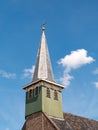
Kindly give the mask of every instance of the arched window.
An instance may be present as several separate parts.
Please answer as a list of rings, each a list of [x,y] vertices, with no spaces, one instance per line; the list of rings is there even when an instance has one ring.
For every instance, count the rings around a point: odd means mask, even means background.
[[[54,92],[54,100],[58,100],[58,93],[55,89]]]
[[[28,93],[28,97],[29,99],[32,98],[32,93],[33,95],[32,91],[33,92],[31,88]]]
[[[48,87],[46,91],[46,95],[49,99],[50,97],[50,89]]]
[[[39,87],[36,87],[34,90],[34,96],[38,96],[39,92]]]

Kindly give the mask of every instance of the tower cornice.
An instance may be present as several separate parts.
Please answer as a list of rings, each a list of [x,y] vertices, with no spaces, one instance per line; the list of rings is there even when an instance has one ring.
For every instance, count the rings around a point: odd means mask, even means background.
[[[58,89],[60,90],[64,89],[64,86],[57,83],[46,80],[42,79],[40,79],[34,82],[32,82],[28,84],[23,87],[24,90],[29,90],[27,89],[31,88],[32,85],[32,87],[37,85],[40,84],[38,85],[43,85],[47,84],[52,86],[52,85],[56,87],[56,88],[60,88]]]

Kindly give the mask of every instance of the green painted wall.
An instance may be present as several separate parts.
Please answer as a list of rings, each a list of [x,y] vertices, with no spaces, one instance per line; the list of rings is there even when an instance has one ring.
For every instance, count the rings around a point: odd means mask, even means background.
[[[27,116],[31,114],[42,110],[42,90],[40,86],[39,91],[39,95],[35,97],[34,95],[34,91],[33,90],[32,98],[29,98],[28,96],[28,92],[26,92],[26,103],[25,112],[25,116]]]
[[[62,93],[58,91],[58,100],[54,100],[54,90],[52,89],[50,89],[50,93],[51,97],[49,98],[46,96],[47,88],[43,86],[40,86],[39,89],[39,95],[35,97],[34,94],[34,89],[33,91],[32,98],[28,98],[28,92],[26,92],[26,105],[25,116],[27,116],[31,114],[36,112],[41,111],[45,112],[47,115],[52,116],[58,118],[63,118],[62,103]]]
[[[58,100],[54,100],[54,90],[50,89],[51,97],[50,98],[46,97],[46,90],[47,88],[46,87],[42,87],[42,94],[43,92],[42,97],[42,111],[46,113],[51,116],[58,118],[63,118],[62,102],[62,93],[58,91]]]

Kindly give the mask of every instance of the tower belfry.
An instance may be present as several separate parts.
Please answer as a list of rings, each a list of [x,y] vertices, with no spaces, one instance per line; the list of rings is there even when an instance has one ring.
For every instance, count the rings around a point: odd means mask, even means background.
[[[38,50],[37,59],[35,69],[33,78],[33,82],[38,80],[41,79],[50,80],[48,81],[54,82],[54,80],[52,70],[50,59],[50,58],[48,50],[47,43],[44,31],[45,31],[45,27],[42,27],[42,34],[40,44],[40,46]]]

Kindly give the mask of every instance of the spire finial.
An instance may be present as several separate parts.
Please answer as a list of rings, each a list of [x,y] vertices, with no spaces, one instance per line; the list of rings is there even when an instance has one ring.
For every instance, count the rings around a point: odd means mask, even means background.
[[[42,31],[46,30],[45,29],[45,23],[46,25],[45,21],[42,25]]]

